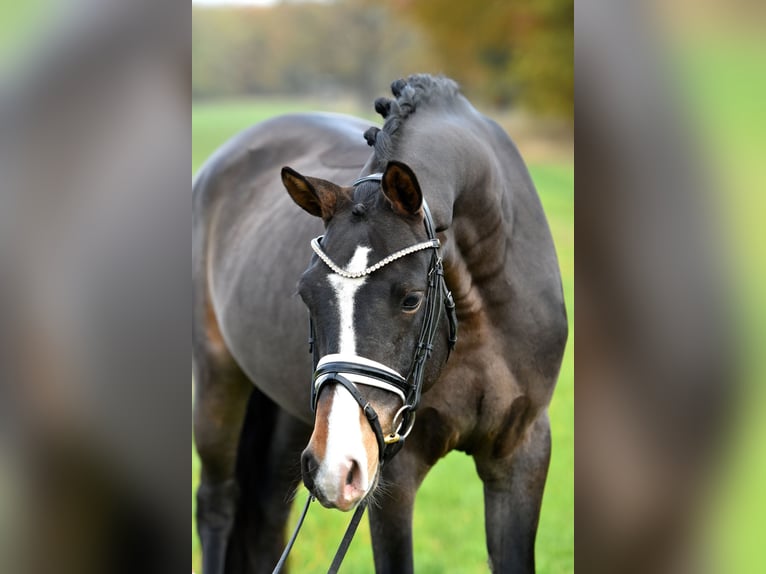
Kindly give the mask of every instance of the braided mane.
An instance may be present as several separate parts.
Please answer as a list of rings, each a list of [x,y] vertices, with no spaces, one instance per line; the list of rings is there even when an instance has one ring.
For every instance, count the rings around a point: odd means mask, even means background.
[[[373,126],[365,132],[364,136],[368,144],[374,148],[376,160],[381,163],[385,163],[391,158],[396,139],[397,133],[403,122],[420,108],[427,106],[436,106],[454,101],[460,93],[458,84],[454,81],[443,76],[432,76],[428,74],[418,74],[392,82],[391,89],[394,98],[379,98],[374,101],[375,109],[385,120],[382,129]]]

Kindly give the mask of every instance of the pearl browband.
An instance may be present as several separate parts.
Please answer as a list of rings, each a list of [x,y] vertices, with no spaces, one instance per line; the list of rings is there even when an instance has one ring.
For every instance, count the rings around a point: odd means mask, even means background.
[[[396,252],[376,263],[359,272],[351,272],[344,269],[331,260],[321,247],[321,242],[324,236],[320,236],[311,240],[311,246],[313,250],[317,255],[333,272],[342,277],[352,279],[358,279],[366,276],[397,260],[417,252],[429,249],[439,249],[441,245],[440,241],[434,237],[428,241],[407,247]],[[376,173],[357,179],[353,184],[353,188],[365,182],[381,182],[383,175],[382,173]],[[423,205],[424,211],[428,212],[428,206],[423,198]]]
[[[363,270],[358,272],[350,272],[342,268],[332,261],[322,248],[320,243],[324,236],[320,236],[311,240],[311,246],[313,250],[322,261],[335,273],[345,278],[356,279],[364,277],[397,260],[414,253],[428,249],[439,249],[441,245],[439,239],[434,239],[405,248],[390,255],[375,264],[370,266]]]

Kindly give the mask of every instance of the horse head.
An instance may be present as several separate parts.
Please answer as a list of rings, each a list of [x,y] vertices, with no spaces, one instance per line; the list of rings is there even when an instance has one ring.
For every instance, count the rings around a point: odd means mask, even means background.
[[[302,175],[287,167],[282,170],[282,180],[289,194],[301,208],[324,221],[325,234],[311,243],[316,255],[299,280],[298,292],[310,312],[316,369],[312,386],[312,403],[315,413],[314,431],[302,456],[302,472],[305,485],[324,506],[349,511],[373,492],[379,481],[381,465],[397,451],[414,423],[414,413],[423,387],[432,384],[447,357],[449,345],[447,336],[436,337],[445,301],[449,310],[452,299],[443,282],[438,241],[416,176],[406,164],[390,161],[384,173],[369,176],[348,187]]]

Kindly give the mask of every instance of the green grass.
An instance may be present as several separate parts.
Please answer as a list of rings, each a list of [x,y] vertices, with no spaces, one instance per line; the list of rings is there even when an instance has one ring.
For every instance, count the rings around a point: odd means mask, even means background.
[[[417,497],[414,521],[416,571],[420,573],[488,573],[484,534],[482,486],[470,457],[456,451],[439,462],[426,479]],[[559,381],[550,410],[553,446],[552,462],[544,499],[537,545],[538,571],[543,574],[559,574],[574,572],[574,411],[573,328]],[[192,168],[195,172],[207,156],[230,136],[250,125],[279,113],[319,108],[306,102],[286,100],[195,104],[192,113]],[[574,255],[573,197],[574,175],[572,165],[540,164],[529,167],[544,204],[555,239],[562,269],[567,306],[573,323]],[[306,573],[326,571],[350,517],[314,504],[291,558],[294,572]],[[364,520],[344,562],[343,572],[368,572],[372,570],[372,557],[368,524]],[[200,573],[200,551],[194,523],[194,494],[198,482],[199,462],[192,451],[192,568]],[[291,526],[295,520],[299,504],[295,504]],[[300,494],[299,503],[305,499]]]

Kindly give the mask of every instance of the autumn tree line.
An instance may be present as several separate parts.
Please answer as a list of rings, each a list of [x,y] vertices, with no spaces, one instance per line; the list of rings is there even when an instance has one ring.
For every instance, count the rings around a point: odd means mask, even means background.
[[[265,95],[315,95],[353,97],[367,102],[384,93],[391,80],[415,72],[443,73],[457,80],[470,98],[501,108],[519,107],[539,115],[572,118],[573,108],[573,0],[339,0],[322,2],[285,2],[269,7],[193,8],[192,94],[195,99]]]

